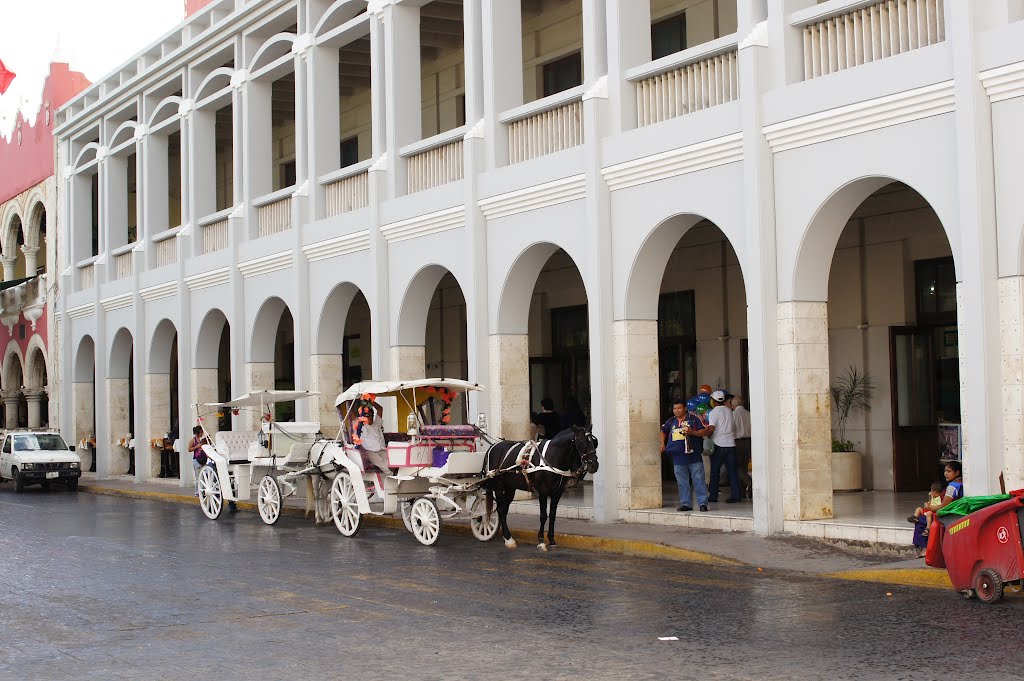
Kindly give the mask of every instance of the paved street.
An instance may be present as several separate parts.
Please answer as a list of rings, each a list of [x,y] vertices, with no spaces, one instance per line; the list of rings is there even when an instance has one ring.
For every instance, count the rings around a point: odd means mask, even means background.
[[[511,553],[497,543],[483,545],[468,537],[444,536],[436,547],[422,547],[406,532],[367,526],[353,539],[286,515],[275,528],[264,526],[252,512],[209,522],[195,507],[92,495],[32,490],[18,496],[6,485],[0,486],[0,647],[0,679],[247,677],[325,679],[625,678],[646,679],[840,679],[1022,678],[1024,653],[1019,644],[1024,598],[991,607],[964,601],[950,591],[829,580],[753,570],[638,559],[568,550],[545,555],[528,546]],[[950,629],[927,644],[920,627],[948,620]]]

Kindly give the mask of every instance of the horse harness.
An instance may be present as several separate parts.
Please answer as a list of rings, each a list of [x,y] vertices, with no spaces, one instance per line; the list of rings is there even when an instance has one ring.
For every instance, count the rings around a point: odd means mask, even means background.
[[[517,442],[507,451],[497,468],[486,473],[487,478],[495,477],[504,473],[517,470],[522,473],[527,487],[527,491],[534,492],[533,484],[529,476],[533,473],[540,472],[549,472],[565,478],[574,478],[578,477],[578,472],[556,468],[547,462],[546,455],[551,440],[546,440],[539,442],[532,440]],[[512,465],[505,466],[511,457],[514,462]],[[537,455],[538,463],[533,463],[534,455]],[[573,438],[571,446],[576,447],[575,438]]]

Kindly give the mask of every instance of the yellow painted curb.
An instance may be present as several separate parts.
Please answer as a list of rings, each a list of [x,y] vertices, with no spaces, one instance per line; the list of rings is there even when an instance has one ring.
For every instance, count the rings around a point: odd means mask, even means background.
[[[726,566],[740,566],[745,564],[738,561],[708,553],[690,550],[654,542],[573,534],[559,534],[557,538],[561,547],[596,552],[613,553],[627,556],[693,562]],[[111,488],[92,484],[80,485],[79,491],[108,496],[160,501],[190,505],[198,505],[197,497],[165,492]],[[405,529],[401,517],[366,515],[362,521],[371,525]],[[443,525],[444,533],[463,535],[471,535],[470,525],[465,522],[450,522]],[[519,544],[532,547],[536,542],[536,533],[526,530],[514,530],[512,534]],[[290,516],[302,517],[306,515],[305,509],[295,507],[283,507],[282,512]],[[256,511],[255,503],[237,502],[238,509],[248,511]]]
[[[821,576],[848,580],[874,582],[898,585],[951,589],[952,585],[945,570],[939,569],[873,569],[871,570],[858,570],[825,574]]]

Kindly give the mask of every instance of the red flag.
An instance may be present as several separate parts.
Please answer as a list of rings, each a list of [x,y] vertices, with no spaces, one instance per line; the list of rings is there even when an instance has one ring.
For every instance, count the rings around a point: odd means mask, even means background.
[[[0,61],[0,95],[4,94],[13,80],[17,76],[14,72],[7,70],[1,59]]]

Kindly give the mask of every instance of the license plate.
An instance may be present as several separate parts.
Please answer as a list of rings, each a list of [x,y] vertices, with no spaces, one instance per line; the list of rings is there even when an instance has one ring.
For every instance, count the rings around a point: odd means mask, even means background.
[[[59,472],[55,471],[51,471],[53,472],[46,472],[46,479],[54,479],[59,477]]]

